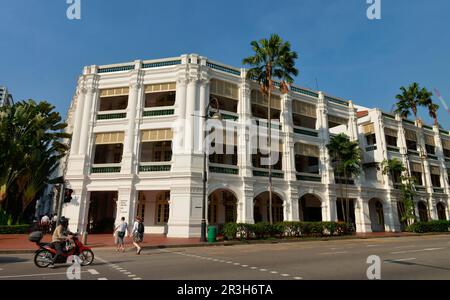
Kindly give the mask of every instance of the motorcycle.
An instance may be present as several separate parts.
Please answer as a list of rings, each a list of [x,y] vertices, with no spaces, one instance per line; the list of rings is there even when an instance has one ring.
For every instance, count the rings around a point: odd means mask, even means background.
[[[78,233],[74,234],[72,239],[74,244],[70,246],[64,247],[65,249],[63,252],[54,263],[59,264],[67,263],[68,258],[72,256],[78,256],[81,261],[80,266],[87,266],[92,264],[94,260],[94,254],[92,250],[88,247],[83,244],[78,238]],[[43,235],[41,231],[30,233],[29,239],[31,242],[35,242],[39,249],[35,252],[34,259],[34,263],[37,267],[41,268],[45,268],[53,263],[53,259],[56,254],[56,250],[51,243],[43,243],[41,242]]]

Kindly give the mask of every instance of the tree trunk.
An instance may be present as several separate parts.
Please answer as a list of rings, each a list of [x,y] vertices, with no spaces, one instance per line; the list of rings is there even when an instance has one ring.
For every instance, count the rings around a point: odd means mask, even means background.
[[[269,87],[268,94],[268,135],[269,157],[269,164],[268,168],[269,178],[268,176],[269,184],[269,220],[270,224],[273,224],[272,203],[272,192],[273,188],[272,183],[272,151],[271,147],[272,143],[271,130],[271,87]]]

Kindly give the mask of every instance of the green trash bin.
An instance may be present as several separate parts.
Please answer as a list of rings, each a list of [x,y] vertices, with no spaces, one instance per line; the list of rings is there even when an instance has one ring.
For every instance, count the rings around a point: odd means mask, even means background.
[[[217,232],[217,228],[214,226],[208,226],[208,241],[209,243],[213,243],[216,242]]]

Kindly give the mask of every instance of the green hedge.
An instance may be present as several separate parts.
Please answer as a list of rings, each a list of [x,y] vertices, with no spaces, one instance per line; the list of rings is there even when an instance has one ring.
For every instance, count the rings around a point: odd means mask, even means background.
[[[405,229],[409,232],[421,233],[430,232],[448,232],[450,227],[450,221],[431,221],[427,222],[417,222],[409,226]]]
[[[272,225],[266,222],[262,222],[254,224],[234,223],[226,223],[223,228],[223,235],[226,240],[243,239],[241,240],[254,239],[261,239],[273,237],[281,238],[290,237],[338,236],[352,233],[352,226],[342,222],[284,222],[276,223]]]
[[[30,226],[28,225],[12,225],[10,226],[0,226],[0,234],[21,234],[28,233]]]

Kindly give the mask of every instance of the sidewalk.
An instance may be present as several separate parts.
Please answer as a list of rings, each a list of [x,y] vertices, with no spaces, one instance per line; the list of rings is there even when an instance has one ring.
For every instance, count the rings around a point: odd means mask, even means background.
[[[361,239],[378,238],[401,237],[435,235],[445,235],[450,233],[427,233],[423,234],[400,232],[402,233],[380,232],[375,233],[360,233],[348,236],[332,237],[308,237],[300,238],[270,239],[263,240],[235,241],[219,241],[213,244],[199,242],[199,238],[168,238],[163,235],[146,234],[142,246],[145,249],[185,247],[218,246],[223,245],[256,244],[273,243],[286,243],[306,241],[319,241],[335,239]],[[28,240],[28,234],[17,234],[15,235],[0,235],[0,254],[19,253],[32,253],[37,249],[36,245]],[[95,248],[113,249],[115,246],[112,234],[93,234],[88,236],[87,243],[89,247]],[[127,237],[125,242],[128,249],[132,247],[132,239]],[[47,234],[41,242],[50,242],[52,236]]]
[[[36,244],[29,241],[28,238],[28,234],[7,234],[3,235],[0,235],[0,253],[27,252],[32,252],[38,249],[37,248]],[[199,240],[199,238],[168,238],[163,235],[146,234],[144,237],[144,241],[141,245],[145,248],[150,247],[161,247],[179,245],[185,246],[198,245],[202,244]],[[115,247],[113,234],[93,234],[88,236],[87,241],[87,246],[94,248],[111,248]],[[128,237],[124,239],[127,247],[132,247],[132,239]],[[42,240],[42,242],[51,242],[51,235],[47,233]]]

